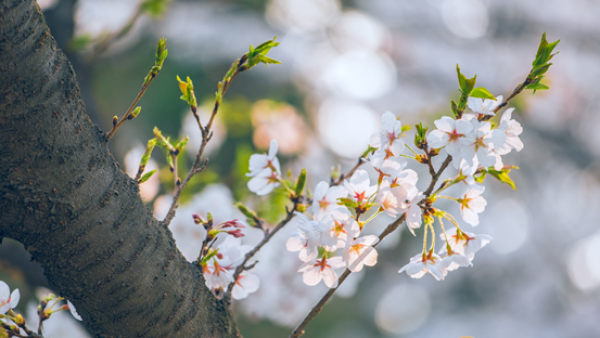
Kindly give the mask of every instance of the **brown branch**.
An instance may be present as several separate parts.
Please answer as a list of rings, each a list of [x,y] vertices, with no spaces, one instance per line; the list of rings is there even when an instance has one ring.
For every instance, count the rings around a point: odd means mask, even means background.
[[[141,7],[139,5],[134,13],[121,29],[103,38],[92,49],[91,56],[88,62],[93,63],[108,49],[109,45],[113,43],[127,34],[131,29],[135,23],[143,13]]]
[[[452,160],[452,156],[448,155],[438,170],[432,177],[430,184],[423,194],[426,196],[430,196],[433,190],[441,175],[451,162]]]
[[[358,162],[356,164],[351,170],[344,174],[341,174],[339,178],[336,180],[332,180],[331,185],[331,186],[335,186],[339,185],[343,182],[345,178],[350,177],[354,174],[365,161],[363,161],[363,157],[362,156],[358,158]]]

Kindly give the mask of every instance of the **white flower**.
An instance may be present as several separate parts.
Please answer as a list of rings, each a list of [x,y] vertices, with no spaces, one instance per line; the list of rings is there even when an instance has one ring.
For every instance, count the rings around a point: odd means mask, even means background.
[[[441,258],[437,254],[433,253],[429,253],[428,255],[418,254],[411,258],[409,263],[401,268],[399,271],[399,273],[406,271],[408,275],[412,278],[420,278],[427,273],[429,273],[434,276],[438,280],[444,280],[445,274],[441,265]]]
[[[378,133],[372,134],[370,142],[370,146],[376,148],[380,148],[391,154],[393,156],[397,156],[401,154],[405,147],[404,142],[400,139],[402,132],[402,125],[400,121],[396,119],[395,115],[390,112],[385,112],[382,117],[382,130]]]
[[[305,261],[316,257],[318,247],[322,245],[321,240],[321,236],[322,234],[319,221],[311,220],[301,213],[295,213],[298,217],[298,231],[292,232],[292,236],[287,240],[286,245],[287,250],[293,252],[300,251],[300,259],[305,260]]]
[[[16,307],[20,299],[20,293],[19,289],[14,289],[12,293],[10,293],[10,289],[8,285],[4,282],[0,280],[0,314],[4,314],[8,311]]]
[[[517,151],[521,151],[524,146],[522,142],[519,137],[523,130],[523,129],[520,123],[511,118],[512,113],[514,110],[514,108],[510,108],[505,111],[502,116],[500,122],[498,129],[504,131],[506,138],[506,143],[501,147],[497,151],[498,154],[503,155],[509,153],[513,148]]]
[[[264,169],[269,168],[281,175],[280,164],[278,158],[276,157],[278,149],[277,141],[273,139],[270,144],[268,155],[266,154],[253,154],[250,158],[249,163],[249,167],[250,173],[245,174],[250,177],[254,177],[260,174]]]
[[[238,278],[232,290],[232,297],[237,300],[246,298],[249,294],[257,291],[260,285],[260,279],[255,275],[247,271],[243,271]]]
[[[363,170],[357,170],[350,179],[350,181],[346,180],[344,181],[344,185],[351,197],[359,204],[361,204],[366,201],[375,193],[377,189],[377,185],[370,186],[370,181],[369,176],[367,172]]]
[[[482,234],[475,235],[475,234],[462,231],[457,231],[456,227],[445,231],[448,237],[448,241],[451,247],[452,251],[459,254],[464,256],[470,261],[472,261],[476,252],[492,241],[492,237],[488,235]]]
[[[485,207],[487,204],[486,200],[480,195],[485,191],[485,187],[481,185],[474,184],[468,189],[462,197],[457,199],[457,201],[460,205],[461,211],[461,215],[464,221],[473,226],[479,225],[479,219],[478,214],[484,211]]]
[[[406,188],[402,185],[398,185],[392,188],[389,181],[382,181],[379,191],[377,195],[377,201],[384,210],[385,213],[391,217],[395,218],[400,214],[404,213],[408,209],[407,200],[408,196],[408,192]]]
[[[357,222],[353,219],[351,213],[345,208],[339,207],[334,209],[328,214],[325,215],[320,221],[319,227],[321,231],[321,241],[323,245],[328,246],[329,251],[334,250],[334,248],[340,248],[344,246],[348,237],[351,241],[360,231],[360,228]]]
[[[353,272],[357,272],[361,271],[364,265],[373,266],[377,263],[378,253],[372,246],[379,242],[379,238],[374,235],[368,235],[366,236],[360,237],[346,245],[343,254],[343,259],[346,263],[349,270]]]
[[[389,178],[390,182],[390,187],[394,188],[393,187],[402,185],[407,191],[409,196],[413,196],[417,194],[418,190],[416,186],[418,179],[418,174],[414,170],[410,169],[406,169],[402,170]]]
[[[324,281],[325,285],[331,288],[337,287],[338,283],[338,277],[334,269],[341,268],[345,266],[345,265],[341,257],[313,259],[306,262],[297,272],[303,272],[303,281],[306,285],[313,286],[318,284],[322,280]]]
[[[440,120],[433,121],[438,129],[431,132],[427,135],[427,141],[429,146],[436,149],[439,148],[446,147],[446,152],[453,157],[453,163],[457,169],[460,162],[460,153],[462,145],[461,140],[473,130],[473,125],[469,122],[463,119],[455,120],[447,116],[443,116]]]
[[[459,268],[459,267],[463,267],[472,266],[471,261],[466,257],[456,252],[449,253],[441,260],[440,266],[445,276],[447,273],[447,271],[453,271]]]
[[[68,307],[72,315],[76,320],[81,321],[82,321],[82,319],[80,315],[78,313],[76,309],[72,303],[68,299],[67,301]]]
[[[279,186],[279,173],[274,171],[269,168],[264,169],[250,180],[247,185],[248,189],[253,192],[260,196],[266,195],[273,191],[275,187]]]
[[[209,259],[203,267],[203,273],[207,287],[212,289],[227,288],[229,284],[233,282],[233,273],[236,267],[240,265],[244,260],[244,254],[251,249],[249,245],[241,245],[240,239],[228,235],[226,238],[217,248],[218,252],[213,258]]]
[[[314,192],[314,197],[312,207],[312,211],[316,219],[318,219],[328,212],[340,206],[337,203],[337,199],[340,198],[346,197],[348,193],[346,189],[342,186],[338,186],[330,187],[328,183],[324,181],[320,181],[317,185]]]
[[[496,101],[489,99],[485,99],[469,97],[467,104],[468,106],[474,113],[486,115],[494,115],[496,114],[492,111],[503,102],[503,97],[504,96],[500,95],[496,97]]]
[[[397,175],[406,165],[406,163],[403,159],[396,157],[387,157],[385,151],[379,150],[374,153],[369,154],[368,161],[379,174],[378,183],[380,183],[385,178],[390,178]]]
[[[493,151],[496,149],[501,149],[506,141],[506,136],[504,131],[497,129],[491,130],[491,122],[481,122],[472,117],[471,121],[474,131],[461,140],[462,144],[460,155],[467,161],[469,166],[473,166],[473,161],[476,156],[479,161],[479,163],[485,167],[495,166],[497,171],[501,169],[502,163],[498,154]],[[459,162],[454,162],[457,169]]]

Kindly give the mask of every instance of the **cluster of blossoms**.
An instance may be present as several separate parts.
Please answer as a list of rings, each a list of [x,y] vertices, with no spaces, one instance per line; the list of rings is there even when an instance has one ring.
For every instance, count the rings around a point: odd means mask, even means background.
[[[14,309],[16,308],[20,300],[20,293],[19,289],[14,289],[11,294],[10,288],[4,281],[0,281],[0,337],[38,337],[28,325],[23,315],[15,313]],[[66,304],[60,305],[61,301],[65,300],[65,298],[56,296],[52,294],[49,294],[42,298],[37,308],[38,322],[38,326],[37,330],[39,334],[42,327],[42,323],[50,318],[54,314],[61,311],[70,311],[74,318],[81,321],[82,319],[77,312],[73,304],[67,299]]]
[[[226,290],[230,284],[234,282],[234,276],[236,268],[244,262],[245,254],[252,249],[249,245],[242,245],[240,237],[245,237],[242,229],[246,228],[246,224],[239,220],[235,219],[212,226],[212,216],[209,215],[207,222],[198,215],[194,213],[193,217],[196,224],[200,224],[206,227],[207,235],[204,243],[208,243],[208,247],[204,249],[199,263],[202,268],[204,278],[207,287],[216,293]],[[260,281],[257,276],[248,271],[244,271],[236,278],[232,293],[233,299],[245,299],[249,294],[258,290]]]
[[[446,198],[458,203],[463,221],[475,227],[479,222],[478,214],[483,211],[487,203],[483,197],[484,187],[481,183],[487,172],[505,170],[501,157],[514,149],[519,151],[524,147],[518,136],[522,131],[521,125],[511,118],[512,108],[505,111],[496,129],[488,120],[502,100],[500,95],[496,100],[469,98],[468,105],[473,114],[463,114],[457,119],[445,116],[435,122],[437,129],[429,133],[417,146],[427,152],[428,156],[418,154],[403,141],[407,129],[390,111],[382,115],[382,130],[371,137],[369,151],[363,161],[368,162],[377,174],[377,180],[373,183],[367,171],[356,168],[348,180],[321,181],[315,187],[311,205],[303,209],[304,213],[296,212],[299,228],[292,233],[286,244],[288,251],[297,252],[303,264],[298,271],[302,273],[304,284],[315,285],[322,281],[330,288],[338,287],[338,269],[346,268],[352,272],[360,271],[366,266],[376,265],[378,254],[375,247],[383,237],[361,234],[366,225],[381,213],[404,220],[411,234],[424,225],[424,251],[414,256],[399,272],[407,272],[412,278],[419,278],[429,272],[438,280],[444,279],[448,271],[471,265],[476,252],[491,241],[491,236],[474,234],[462,230],[453,215],[432,207],[437,198]],[[424,164],[440,152],[441,148],[445,148],[459,174],[455,179],[449,179],[435,192],[422,193],[417,187],[418,173],[406,167],[411,159]],[[272,140],[268,155],[253,155],[250,160],[250,180],[248,187],[259,195],[265,195],[282,183],[277,155],[277,142]],[[465,182],[466,191],[458,197],[443,196],[438,193],[458,182]],[[446,244],[438,253],[434,253],[435,243],[434,218],[438,218],[442,232],[439,236]],[[455,227],[446,231],[443,219],[452,223]],[[427,249],[427,231],[432,233],[431,247]]]

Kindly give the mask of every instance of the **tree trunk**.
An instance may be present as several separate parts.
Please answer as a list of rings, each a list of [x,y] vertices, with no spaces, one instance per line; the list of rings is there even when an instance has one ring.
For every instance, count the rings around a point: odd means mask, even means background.
[[[40,262],[51,287],[74,303],[89,331],[97,337],[235,337],[239,335],[228,306],[215,298],[206,287],[199,267],[186,261],[176,247],[170,231],[153,218],[152,213],[142,202],[137,183],[120,170],[104,141],[104,133],[89,121],[73,69],[53,38],[35,1],[31,0],[0,0],[0,238],[9,237],[21,242],[36,260]]]

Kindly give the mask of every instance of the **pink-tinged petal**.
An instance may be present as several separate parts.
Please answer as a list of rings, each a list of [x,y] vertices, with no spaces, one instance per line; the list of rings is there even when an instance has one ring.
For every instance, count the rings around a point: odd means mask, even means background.
[[[507,142],[501,147],[495,147],[494,151],[499,155],[505,155],[511,152],[512,150],[512,148],[510,144],[510,138],[507,138]]]
[[[469,203],[469,208],[475,212],[480,213],[484,211],[486,204],[487,206],[487,201],[481,196],[480,196],[473,198]]]
[[[345,264],[342,258],[342,257],[341,257],[338,256],[334,257],[327,259],[327,264],[328,264],[334,269],[336,269],[341,268],[345,266]]]
[[[238,300],[244,299],[247,298],[248,294],[248,292],[242,287],[236,284],[235,283],[232,292],[232,298]]]
[[[11,308],[15,308],[18,304],[20,299],[20,293],[19,289],[15,289],[12,293],[10,298],[10,302],[9,303]]]
[[[442,118],[434,121],[434,123],[439,130],[444,132],[451,133],[454,131],[455,125],[455,120],[447,116],[443,116]]]
[[[301,249],[299,253],[299,258],[301,261],[308,262],[308,261],[316,259],[318,253],[316,250],[312,250],[309,254],[309,251],[305,249]]]
[[[438,149],[447,145],[449,139],[449,135],[439,130],[432,130],[427,136],[427,141],[430,147]]]
[[[493,166],[496,162],[496,158],[492,152],[489,149],[481,147],[483,148],[480,148],[476,151],[477,157],[481,165],[485,167],[489,167]]]
[[[481,195],[485,190],[485,186],[480,184],[477,184],[472,186],[465,192],[467,198],[473,198]]]
[[[460,158],[461,145],[460,141],[456,140],[458,141],[449,142],[446,147],[446,152],[450,155],[454,157]]]
[[[70,311],[72,315],[76,320],[81,321],[82,321],[82,319],[80,315],[78,313],[73,303],[68,300],[67,299],[67,303]]]
[[[466,146],[462,145],[464,146],[461,149],[461,154],[462,158],[466,161],[468,165],[472,167],[473,165],[473,161],[476,156],[475,147],[471,145]]]
[[[8,285],[5,282],[1,281],[0,282],[0,301],[7,301],[10,297],[10,289]]]
[[[260,285],[260,280],[258,276],[254,274],[247,274],[243,279],[241,282],[244,288],[248,293],[252,293],[257,291],[259,289]]]
[[[363,236],[356,240],[356,243],[364,244],[370,246],[372,246],[378,243],[379,241],[379,237],[375,235],[365,235],[367,236]]]
[[[281,172],[280,163],[278,159],[279,158],[274,158],[272,161],[272,165],[275,167],[277,174],[281,175]]]
[[[385,112],[382,116],[382,129],[388,132],[394,132],[396,122],[398,122],[395,115],[392,113],[388,111],[389,112]]]
[[[479,98],[468,97],[467,106],[474,112],[480,113],[483,109],[484,108],[483,103],[483,99]]]
[[[278,150],[278,144],[276,140],[274,138],[272,141],[271,139],[268,155],[269,159],[273,160],[277,154]]]
[[[286,245],[287,250],[293,252],[298,251],[304,248],[306,243],[306,239],[302,238],[300,234],[296,233],[295,234],[294,234],[287,240]]]
[[[458,264],[459,266],[463,267],[472,266],[472,264],[470,260],[466,257],[462,255],[455,254],[455,255],[451,256],[454,258],[454,262]]]
[[[246,176],[251,177],[258,175],[260,172],[268,166],[268,158],[266,155],[262,154],[253,154],[250,158],[249,163],[249,167],[250,173],[247,173]]]
[[[376,133],[371,135],[369,145],[374,148],[379,148],[381,145],[381,132]]]
[[[5,304],[4,306],[0,307],[0,314],[4,314],[11,309],[10,304]]]
[[[334,270],[326,267],[322,272],[322,278],[326,286],[330,288],[334,288],[338,286],[338,277]]]
[[[521,141],[519,137],[509,137],[511,138],[507,138],[507,144],[509,145],[517,151],[519,151],[518,152],[522,150],[524,146],[523,142]]]
[[[463,119],[460,119],[455,121],[455,127],[458,134],[461,134],[466,135],[472,132],[473,130],[473,125],[469,122]]]
[[[373,266],[377,264],[378,257],[378,253],[377,252],[374,248],[370,247],[365,250],[365,251],[367,254],[363,261],[363,263],[367,266]]]
[[[304,270],[303,275],[303,281],[306,285],[311,286],[317,285],[321,280],[322,279],[321,272],[319,267],[318,267],[311,266]]]
[[[483,136],[491,131],[491,123],[489,122],[479,122],[475,120],[474,120],[470,123],[474,124],[474,128],[476,131],[478,135],[477,134],[478,137]]]
[[[470,209],[465,207],[461,209],[461,215],[464,221],[469,224],[473,226],[479,225],[479,221],[478,214],[473,211]]]
[[[399,139],[395,139],[397,140],[394,140],[389,148],[389,149],[392,153],[395,156],[399,156],[403,152],[405,148],[405,142]]]
[[[502,116],[500,122],[500,126],[505,128],[509,125],[508,124],[512,117],[511,117],[514,110],[514,108],[510,108],[506,110],[505,111]]]

